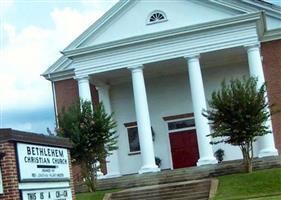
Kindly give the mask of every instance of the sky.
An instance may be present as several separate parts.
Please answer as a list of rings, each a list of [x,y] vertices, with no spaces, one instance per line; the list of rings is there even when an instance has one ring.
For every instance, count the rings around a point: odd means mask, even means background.
[[[51,83],[40,76],[44,71],[60,57],[60,51],[62,50],[82,32],[93,23],[106,11],[115,4],[118,0],[0,0],[0,128],[11,128],[19,130],[41,133],[46,133],[47,126],[53,132],[55,125]],[[281,5],[281,0],[267,0],[280,5]]]
[[[0,0],[0,128],[12,128],[18,130],[29,131],[39,133],[46,133],[47,126],[53,132],[55,125],[51,83],[40,76],[44,71],[60,57],[60,52],[73,40],[88,27],[97,20],[100,16],[117,2],[116,0]]]

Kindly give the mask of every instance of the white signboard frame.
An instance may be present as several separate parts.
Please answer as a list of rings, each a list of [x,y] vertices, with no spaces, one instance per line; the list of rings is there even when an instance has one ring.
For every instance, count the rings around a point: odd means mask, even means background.
[[[24,143],[17,143],[17,158],[18,164],[19,178],[21,182],[26,182],[49,181],[63,181],[70,180],[69,161],[68,156],[68,152],[66,148],[62,148],[49,146],[30,144]]]
[[[71,189],[69,188],[57,188],[55,189],[44,189],[26,190],[21,190],[22,200],[72,200],[72,196]]]

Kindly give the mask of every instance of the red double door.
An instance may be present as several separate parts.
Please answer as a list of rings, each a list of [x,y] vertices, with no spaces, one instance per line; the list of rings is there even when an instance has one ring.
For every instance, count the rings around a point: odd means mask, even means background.
[[[171,133],[169,133],[170,143],[172,156],[173,164],[173,169],[195,166],[199,158],[198,146],[197,143],[196,130],[186,130],[188,131],[183,131]]]

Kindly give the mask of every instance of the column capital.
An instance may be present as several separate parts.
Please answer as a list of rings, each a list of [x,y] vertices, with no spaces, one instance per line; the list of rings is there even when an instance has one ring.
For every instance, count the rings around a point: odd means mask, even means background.
[[[197,54],[190,54],[183,57],[188,61],[190,61],[194,59],[198,60],[200,58],[200,54],[199,53]]]
[[[253,44],[247,45],[244,46],[244,47],[247,51],[248,52],[258,50],[260,49],[260,43],[258,42]]]
[[[88,81],[89,82],[90,81],[90,77],[88,76],[85,76],[81,77],[75,77],[76,80],[80,82],[83,82]]]
[[[142,71],[144,68],[144,66],[142,65],[135,65],[137,66],[128,67],[128,69],[132,72]]]
[[[98,91],[101,90],[109,90],[110,89],[110,85],[102,82],[99,82],[95,84],[96,88]]]

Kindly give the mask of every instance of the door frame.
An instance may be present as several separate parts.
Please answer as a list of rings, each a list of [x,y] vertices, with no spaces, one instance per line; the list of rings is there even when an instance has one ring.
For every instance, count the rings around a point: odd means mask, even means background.
[[[172,171],[174,169],[173,162],[173,160],[171,148],[170,133],[174,133],[184,131],[191,130],[195,130],[196,132],[196,127],[194,126],[183,128],[173,130],[169,130],[168,123],[172,122],[176,122],[178,121],[194,119],[194,114],[192,113],[187,113],[183,114],[175,115],[163,117],[164,122],[165,120],[166,126],[166,131],[168,139],[167,140],[169,152],[170,167]],[[197,140],[197,136],[196,134],[196,138]]]

